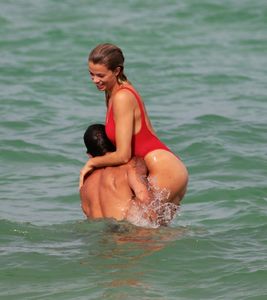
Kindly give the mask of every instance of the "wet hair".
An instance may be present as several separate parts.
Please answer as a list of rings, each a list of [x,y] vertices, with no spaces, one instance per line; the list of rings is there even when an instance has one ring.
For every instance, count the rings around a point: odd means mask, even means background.
[[[127,82],[127,78],[125,74],[124,73],[124,57],[123,53],[121,49],[115,45],[108,43],[103,43],[105,44],[100,44],[93,49],[90,53],[88,58],[88,62],[91,62],[95,64],[102,64],[106,66],[108,70],[113,71],[118,67],[120,68],[120,72],[117,77],[117,80],[119,84],[121,84],[125,82]]]
[[[87,153],[93,156],[92,157],[105,155],[108,152],[113,152],[117,149],[115,147],[106,135],[105,130],[105,126],[102,124],[93,124],[88,127],[84,134],[84,142],[87,149]]]

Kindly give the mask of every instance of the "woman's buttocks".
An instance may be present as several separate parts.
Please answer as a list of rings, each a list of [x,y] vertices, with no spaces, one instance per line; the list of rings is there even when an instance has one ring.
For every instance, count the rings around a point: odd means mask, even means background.
[[[182,181],[186,183],[188,180],[188,172],[185,166],[181,160],[171,152],[166,150],[158,149],[160,150],[155,150],[147,154],[144,159],[146,164],[149,171],[149,177],[155,177],[155,180],[158,181],[159,185],[171,185],[169,186],[175,185],[177,181],[181,182]]]

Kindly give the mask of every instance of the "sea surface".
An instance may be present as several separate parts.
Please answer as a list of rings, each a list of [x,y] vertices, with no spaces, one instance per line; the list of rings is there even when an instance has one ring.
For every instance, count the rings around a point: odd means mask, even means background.
[[[167,300],[263,300],[267,299],[267,13],[267,0],[112,0],[108,1],[84,0],[2,0],[0,4],[0,230],[0,299],[81,300],[150,300],[154,299]],[[142,96],[154,127],[158,135],[184,162],[189,170],[190,182],[179,213],[168,227],[144,228],[111,220],[87,221],[81,211],[78,189],[79,171],[87,159],[82,138],[88,124],[103,122],[105,115],[104,95],[90,82],[87,66],[87,58],[91,49],[101,42],[111,42],[121,47],[125,55],[126,74]]]

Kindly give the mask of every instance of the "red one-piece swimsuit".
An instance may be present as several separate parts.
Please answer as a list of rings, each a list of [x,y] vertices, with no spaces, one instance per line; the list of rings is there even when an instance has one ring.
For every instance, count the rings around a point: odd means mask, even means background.
[[[143,104],[139,95],[132,87],[121,87],[121,89],[126,89],[133,93],[138,103],[141,113],[141,127],[138,133],[133,135],[132,140],[132,156],[136,156],[144,158],[148,153],[154,150],[161,149],[171,152],[171,150],[164,144],[151,132],[146,123],[144,109]],[[111,106],[107,111],[106,118],[106,124],[105,129],[108,137],[116,147],[115,132],[115,124],[113,116],[113,111]]]

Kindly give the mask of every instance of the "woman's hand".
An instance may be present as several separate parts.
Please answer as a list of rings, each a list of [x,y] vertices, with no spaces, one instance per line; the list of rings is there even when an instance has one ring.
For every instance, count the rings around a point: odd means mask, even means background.
[[[90,160],[84,165],[85,166],[81,169],[80,173],[79,184],[79,188],[80,190],[84,183],[84,180],[85,176],[93,171],[94,167],[91,165]]]

